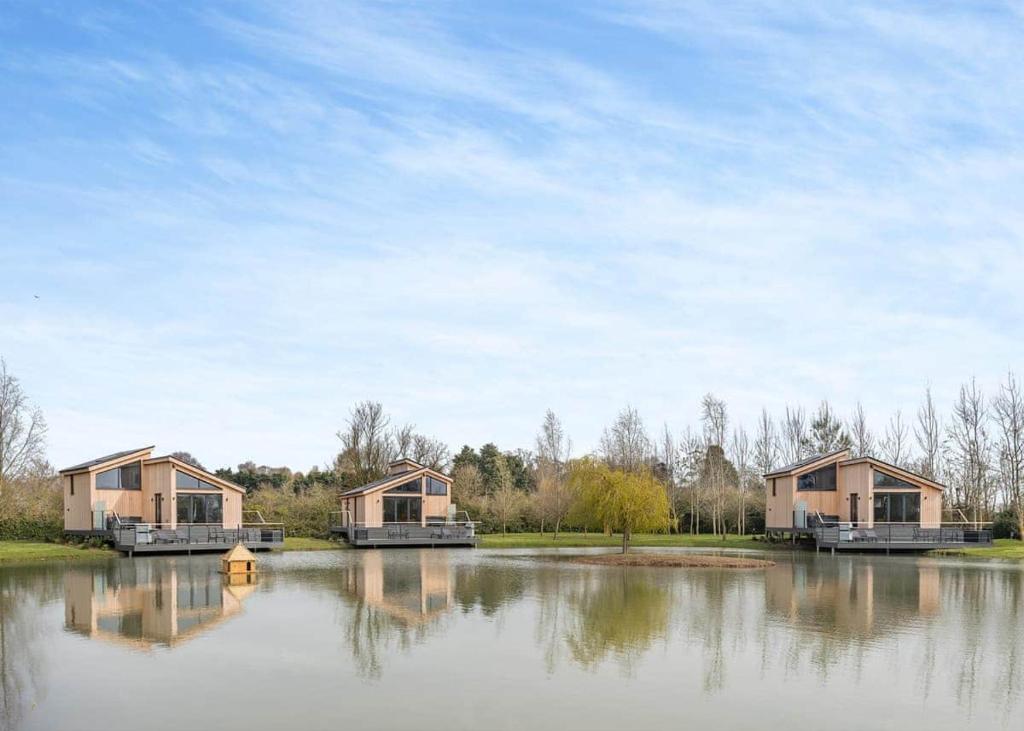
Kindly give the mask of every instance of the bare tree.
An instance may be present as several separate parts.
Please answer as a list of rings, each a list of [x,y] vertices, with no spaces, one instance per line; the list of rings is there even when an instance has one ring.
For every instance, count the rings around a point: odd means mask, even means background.
[[[803,408],[799,406],[791,410],[788,404],[785,409],[785,416],[782,427],[782,438],[780,442],[784,460],[788,463],[795,463],[807,456],[809,449],[809,444],[806,433],[806,417]]]
[[[774,422],[768,412],[763,407],[758,423],[757,432],[755,438],[753,456],[757,469],[761,475],[769,473],[777,466],[779,457],[779,442]]]
[[[715,448],[724,456],[728,425],[728,416],[725,402],[708,393],[703,397],[701,406],[702,412],[701,416],[706,455],[712,455]],[[727,487],[725,483],[724,457],[709,460],[707,473],[709,491],[712,497],[712,533],[724,535],[724,510]]]
[[[568,516],[573,506],[573,493],[568,483],[568,466],[572,451],[572,443],[558,417],[549,409],[546,414],[536,441],[537,454],[536,461],[538,478],[536,499],[541,521],[541,533],[546,520],[554,525],[553,536],[556,541],[563,520]]]
[[[629,472],[638,472],[649,468],[652,451],[652,444],[638,411],[631,406],[627,406],[619,414],[611,427],[605,429],[600,441],[599,449],[604,459],[611,467]]]
[[[823,400],[811,421],[810,430],[810,451],[817,454],[824,454],[851,447],[851,440],[842,422],[834,413],[827,400]]]
[[[948,429],[951,444],[950,463],[953,480],[955,506],[970,513],[973,521],[978,521],[986,506],[986,497],[990,490],[991,444],[987,426],[988,415],[984,396],[978,389],[973,377],[970,384],[961,386],[953,411],[952,421]]]
[[[557,415],[550,408],[546,413],[539,433],[536,438],[536,461],[538,471],[559,478],[564,478],[568,463],[571,457],[572,443]]]
[[[407,455],[414,461],[436,471],[445,471],[449,463],[449,450],[447,445],[437,439],[420,434],[413,434],[407,451],[399,452],[399,456]]]
[[[21,477],[30,472],[36,464],[45,460],[45,440],[47,427],[40,409],[31,405],[17,378],[8,372],[6,362],[0,357],[0,491],[5,483]]]
[[[393,427],[380,402],[365,401],[356,405],[352,410],[345,430],[336,433],[343,447],[334,462],[335,471],[351,473],[359,483],[368,483],[385,475],[389,463],[400,458],[407,458],[436,470],[445,470],[449,461],[448,447],[438,440],[416,433],[414,425]]]
[[[850,421],[849,430],[851,438],[851,446],[855,457],[873,456],[875,447],[874,436],[868,426],[866,417],[861,403],[858,402]]]
[[[497,487],[490,499],[491,506],[495,517],[502,524],[502,534],[507,533],[507,524],[514,521],[522,515],[524,504],[524,494],[515,488],[511,472],[503,455],[499,455],[496,465]]]
[[[679,515],[678,511],[681,494],[681,487],[677,475],[679,467],[679,456],[675,439],[666,423],[664,424],[660,442],[656,450],[656,459],[660,467],[658,476],[664,485],[669,504],[670,520],[670,532],[679,532]]]
[[[677,479],[689,494],[690,534],[700,534],[700,519],[702,506],[704,502],[704,487],[700,478],[703,461],[703,439],[688,427],[680,439],[678,447]]]
[[[751,454],[750,442],[744,427],[740,426],[734,430],[731,445],[731,457],[737,472],[738,478],[739,504],[737,512],[737,529],[740,535],[745,535],[746,504],[747,490],[749,482],[749,474]]]
[[[1012,371],[1007,374],[1006,382],[1000,386],[999,394],[992,400],[992,407],[999,430],[998,439],[999,467],[999,475],[1006,505],[1014,511],[1017,522],[1018,536],[1024,539],[1024,395],[1015,376]]]
[[[883,457],[889,463],[902,468],[906,467],[910,454],[909,430],[903,419],[901,410],[897,410],[888,423],[881,445]]]
[[[918,409],[916,423],[913,430],[915,439],[921,452],[919,470],[922,475],[931,480],[939,480],[941,473],[941,462],[944,445],[943,430],[934,402],[930,386],[926,388],[924,401]]]
[[[390,430],[390,419],[384,412],[382,404],[378,402],[365,401],[358,404],[352,409],[346,430],[336,433],[342,444],[342,449],[335,461],[336,468],[340,471],[351,472],[359,483],[369,483],[385,474],[387,467],[395,452],[394,437]]]
[[[453,471],[452,478],[452,499],[459,504],[477,501],[483,497],[485,493],[483,477],[478,467],[473,464],[462,464]]]

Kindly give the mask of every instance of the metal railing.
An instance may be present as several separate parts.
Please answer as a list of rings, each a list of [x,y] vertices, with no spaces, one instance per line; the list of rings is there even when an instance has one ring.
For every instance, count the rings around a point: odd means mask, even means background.
[[[885,545],[943,544],[948,545],[987,545],[992,543],[992,530],[974,522],[926,525],[915,523],[866,522],[830,521],[820,520],[811,529],[818,545],[856,544]]]
[[[241,524],[234,528],[225,528],[221,523],[207,524],[183,524],[175,526],[165,523],[118,523],[109,529],[116,545],[121,546],[155,545],[182,546],[205,544],[223,544],[228,545],[240,542],[251,544],[267,544],[276,545],[283,544],[285,533],[284,525],[280,523]]]

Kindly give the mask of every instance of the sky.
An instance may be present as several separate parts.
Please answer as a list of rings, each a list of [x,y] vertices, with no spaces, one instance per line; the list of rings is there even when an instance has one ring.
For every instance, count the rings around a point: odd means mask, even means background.
[[[211,468],[247,461],[304,469],[331,461],[351,405],[366,398],[382,402],[394,419],[450,443],[531,448],[546,408],[559,414],[580,453],[594,448],[603,429],[627,403],[637,407],[651,430],[697,426],[701,396],[710,391],[727,402],[733,422],[752,426],[758,412],[828,400],[844,416],[860,401],[878,431],[896,408],[911,416],[929,384],[944,411],[969,377],[991,394],[1008,369],[1024,370],[1024,2],[753,1],[442,2],[14,2],[0,6],[0,354],[49,422],[49,458],[58,467],[136,445],[190,451]]]

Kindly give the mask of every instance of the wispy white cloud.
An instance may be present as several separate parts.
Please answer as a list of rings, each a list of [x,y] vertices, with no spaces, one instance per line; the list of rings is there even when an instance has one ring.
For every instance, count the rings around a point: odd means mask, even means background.
[[[580,448],[588,448],[621,404],[633,402],[655,423],[686,424],[706,389],[727,397],[739,418],[751,419],[761,407],[831,397],[845,414],[860,397],[878,422],[897,404],[909,412],[925,381],[946,395],[972,372],[991,382],[1024,354],[1016,329],[1024,267],[1022,186],[1019,15],[890,3],[622,3],[542,10],[543,19],[450,4],[245,4],[161,16],[167,36],[142,30],[161,24],[122,12],[65,20],[97,43],[66,46],[26,32],[0,54],[11,111],[3,114],[5,173],[0,180],[0,267],[15,273],[16,285],[0,295],[0,349],[50,414],[54,459],[65,462],[141,440],[194,450],[215,465],[253,457],[305,467],[330,458],[334,432],[356,399],[380,398],[402,418],[450,441],[528,445],[545,407],[562,412]],[[104,404],[101,427],[88,426],[97,404]]]

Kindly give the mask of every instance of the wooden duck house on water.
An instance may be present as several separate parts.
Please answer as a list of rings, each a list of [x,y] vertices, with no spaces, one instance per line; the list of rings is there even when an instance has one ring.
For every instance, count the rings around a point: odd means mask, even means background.
[[[221,566],[220,573],[227,575],[229,578],[253,576],[256,572],[256,558],[252,552],[241,543],[237,544],[221,558]]]

